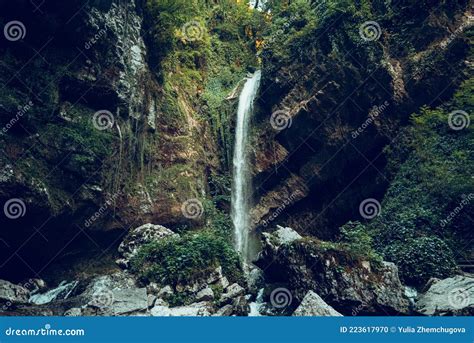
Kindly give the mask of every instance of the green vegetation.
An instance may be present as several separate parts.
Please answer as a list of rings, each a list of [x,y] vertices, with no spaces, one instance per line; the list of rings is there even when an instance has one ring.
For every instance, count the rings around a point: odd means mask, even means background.
[[[400,274],[404,282],[408,284],[422,287],[431,277],[444,278],[452,276],[456,269],[453,253],[443,240],[434,236],[395,241],[385,248],[384,255],[386,260],[394,262],[398,266]]]
[[[224,274],[234,281],[241,277],[240,262],[237,254],[229,242],[222,237],[210,231],[202,231],[198,232],[189,232],[177,238],[171,238],[145,245],[131,261],[131,269],[144,280],[157,282],[161,284],[169,284],[176,285],[180,283],[188,284],[200,277],[204,276],[220,265],[223,269]]]
[[[370,235],[367,229],[364,225],[359,222],[349,222],[342,227],[341,228],[341,242],[344,249],[352,255],[358,258],[363,258],[375,262],[381,262],[382,260],[381,256],[374,250],[373,243],[373,239]]]
[[[474,167],[474,153],[472,149],[474,138],[472,126],[459,130],[453,130],[449,125],[449,113],[461,109],[466,113],[471,113],[474,107],[473,80],[471,79],[462,84],[456,93],[452,102],[443,107],[434,109],[424,108],[412,118],[413,125],[407,128],[398,142],[389,149],[389,168],[394,174],[394,179],[390,185],[382,205],[382,214],[368,225],[378,250],[388,260],[399,264],[401,277],[405,282],[416,285],[422,285],[431,277],[445,277],[455,272],[455,259],[469,258],[469,249],[466,249],[473,237],[471,219],[474,213],[474,203],[465,199],[474,193],[474,182],[470,174]],[[457,215],[450,215],[456,208],[464,213]]]

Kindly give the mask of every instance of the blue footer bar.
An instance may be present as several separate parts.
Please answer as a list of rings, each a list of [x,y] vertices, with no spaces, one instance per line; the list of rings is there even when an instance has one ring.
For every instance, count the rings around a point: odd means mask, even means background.
[[[268,317],[246,318],[241,317],[189,318],[168,317],[164,318],[114,317],[0,317],[0,343],[17,342],[116,342],[191,343],[203,342],[208,343],[245,343],[286,342],[290,343],[381,342],[418,342],[451,342],[474,343],[474,317],[317,317]]]

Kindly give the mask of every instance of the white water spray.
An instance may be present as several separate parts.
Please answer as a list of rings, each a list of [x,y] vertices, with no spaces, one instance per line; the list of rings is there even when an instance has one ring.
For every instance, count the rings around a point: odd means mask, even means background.
[[[248,164],[248,135],[250,118],[253,111],[253,105],[259,87],[261,76],[261,72],[257,71],[252,77],[247,80],[241,93],[239,98],[233,159],[233,178],[232,201],[232,209],[231,214],[235,232],[235,243],[236,249],[241,255],[244,263],[244,267],[248,266],[249,254],[249,212],[250,208],[249,203],[251,196],[250,172]]]

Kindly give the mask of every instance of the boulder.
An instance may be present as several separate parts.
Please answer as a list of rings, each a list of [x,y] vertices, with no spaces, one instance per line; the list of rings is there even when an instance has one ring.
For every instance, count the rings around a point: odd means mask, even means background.
[[[174,294],[174,292],[171,286],[167,285],[168,286],[164,286],[163,288],[158,291],[157,296],[158,297],[168,297]]]
[[[134,278],[129,274],[125,272],[120,272],[109,275],[101,276],[96,278],[87,286],[85,291],[80,296],[86,300],[85,307],[89,307],[97,309],[98,314],[107,315],[124,315],[147,310],[148,306],[148,298],[146,288],[142,288],[138,287]]]
[[[474,316],[474,277],[470,276],[463,276],[459,275],[457,276],[441,280],[433,280],[431,286],[426,293],[420,296],[415,306],[415,310],[420,313],[426,315],[459,315]]]
[[[250,313],[250,308],[248,300],[245,296],[242,295],[235,298],[232,303],[233,310],[233,314],[239,316],[246,316]]]
[[[170,308],[166,306],[159,305],[154,307],[151,311],[151,316],[193,316],[191,317],[198,316],[210,316],[214,313],[214,309],[212,303],[208,302],[197,302],[199,303],[194,303],[190,305],[174,307]]]
[[[147,296],[148,308],[152,308],[155,305],[157,298],[156,296],[152,294],[148,294]]]
[[[232,315],[234,310],[234,306],[230,304],[227,304],[218,310],[213,316],[230,316]]]
[[[139,248],[144,245],[151,242],[160,240],[169,237],[173,236],[177,236],[177,234],[165,227],[160,225],[156,225],[148,223],[141,226],[130,231],[121,243],[118,250],[122,257],[121,259],[117,260],[117,263],[124,268],[128,268],[130,260],[137,253]]]
[[[59,284],[59,286],[49,290],[44,293],[36,293],[30,296],[29,302],[40,305],[52,302],[52,301],[63,300],[68,298],[77,286],[79,282],[77,281],[68,282],[64,281]]]
[[[213,284],[217,282],[224,277],[222,271],[222,267],[220,266],[214,270],[207,278],[206,282],[208,283],[206,284]]]
[[[350,315],[355,309],[358,314],[406,314],[410,313],[409,302],[405,294],[405,290],[399,279],[397,267],[392,263],[387,262],[377,263],[362,261],[335,244],[321,242],[313,238],[301,238],[288,227],[276,234],[267,234],[263,241],[263,250],[255,264],[264,270],[267,282],[284,283],[298,301],[302,301],[310,289],[325,299],[328,304],[344,315]],[[281,232],[286,232],[282,237]]]
[[[308,292],[301,303],[295,311],[294,310],[293,316],[343,316],[335,310],[330,306],[318,295],[312,291],[308,291]]]
[[[148,307],[148,299],[147,294],[145,288],[135,288],[131,289],[116,290],[112,291],[112,302],[109,308],[106,313],[114,315],[118,315],[135,314],[141,312],[146,311]]]
[[[227,288],[225,293],[222,294],[220,301],[221,303],[225,303],[229,302],[233,299],[245,293],[245,289],[243,287],[236,283],[234,283]]]
[[[21,286],[17,285],[5,280],[0,280],[0,304],[17,303],[27,303],[28,301],[30,292],[25,288]]]
[[[225,288],[229,287],[230,283],[227,278],[225,276],[221,278],[217,280],[218,281],[214,284],[222,288],[223,289],[227,289]]]
[[[206,301],[212,301],[214,298],[214,294],[213,290],[209,287],[206,287],[197,293],[195,299],[197,302]]]
[[[64,317],[65,316],[75,317],[82,316],[82,309],[80,308],[72,308],[68,310],[64,313]]]

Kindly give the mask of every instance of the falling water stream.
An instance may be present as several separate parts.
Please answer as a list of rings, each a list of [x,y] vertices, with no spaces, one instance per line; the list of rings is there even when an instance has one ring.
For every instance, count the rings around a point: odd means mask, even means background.
[[[249,263],[249,228],[250,218],[249,214],[250,206],[251,190],[250,173],[248,159],[248,136],[250,119],[253,112],[254,102],[260,84],[261,72],[257,71],[251,78],[248,78],[240,95],[238,108],[233,159],[233,178],[232,201],[232,209],[231,214],[235,232],[235,246],[237,251],[241,254],[245,270]]]

